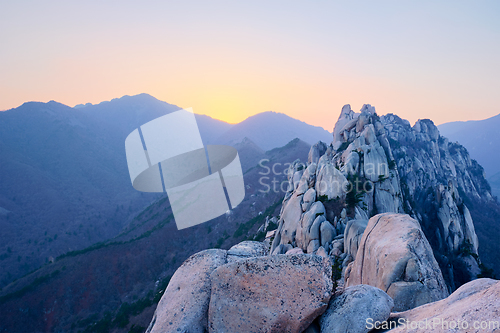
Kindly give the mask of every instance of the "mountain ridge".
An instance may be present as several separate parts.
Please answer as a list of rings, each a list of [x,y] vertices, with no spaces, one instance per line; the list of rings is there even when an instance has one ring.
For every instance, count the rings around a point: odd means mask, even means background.
[[[135,319],[134,324],[147,326],[157,302],[169,275],[190,255],[197,251],[212,247],[228,248],[238,242],[252,236],[268,214],[275,214],[282,199],[282,192],[260,192],[263,188],[259,182],[261,169],[256,165],[245,174],[246,194],[244,201],[230,213],[191,228],[177,231],[173,220],[167,196],[161,196],[136,216],[122,233],[110,240],[59,256],[36,271],[12,283],[0,290],[0,307],[2,314],[0,329],[19,331],[21,327],[27,331],[80,330],[96,332],[95,322],[111,324],[106,318],[108,312],[114,316],[120,314],[121,305],[141,302],[141,312],[145,319]],[[263,154],[269,163],[276,163],[276,181],[286,181],[283,171],[289,162],[307,157],[310,146],[299,140],[294,140],[286,146]],[[32,304],[28,313],[18,310],[28,303]],[[50,313],[45,312],[46,307],[52,309]],[[72,310],[68,312],[67,303]]]
[[[217,142],[233,145],[236,141],[241,141],[244,137],[248,137],[264,150],[269,150],[278,146],[282,146],[297,137],[306,142],[312,144],[320,140],[331,140],[331,133],[325,130],[321,127],[310,125],[300,120],[295,119],[283,113],[279,113],[271,111],[266,111],[249,117],[243,121],[234,125],[224,134],[217,138]],[[306,135],[298,135],[307,127],[311,128],[310,134]],[[279,124],[279,126],[269,126],[266,124]],[[277,142],[274,146],[271,142]]]
[[[182,108],[159,100],[148,94],[125,96],[96,104],[72,108],[56,101],[42,102],[27,102],[18,107],[0,112],[0,148],[2,155],[0,162],[0,225],[3,229],[0,238],[0,260],[5,269],[0,271],[0,287],[42,265],[65,252],[80,249],[113,237],[123,229],[132,217],[157,198],[157,194],[136,192],[130,184],[124,146],[125,139],[130,132],[145,123]],[[204,144],[217,144],[217,138],[234,126],[205,115],[195,115]],[[245,169],[252,167],[265,151],[248,143],[242,145],[240,140],[234,140],[233,144],[241,150],[240,157]]]
[[[489,177],[500,171],[497,162],[499,160],[495,159],[491,160],[494,156],[488,156],[486,150],[491,149],[498,136],[497,129],[500,124],[500,114],[483,120],[475,120],[460,122],[452,122],[441,124],[438,127],[443,136],[448,137],[452,141],[458,141],[468,149],[473,157],[481,163],[485,169]]]

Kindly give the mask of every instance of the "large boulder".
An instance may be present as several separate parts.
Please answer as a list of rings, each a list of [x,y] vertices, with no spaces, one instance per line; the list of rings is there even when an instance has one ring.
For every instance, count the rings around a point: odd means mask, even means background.
[[[329,221],[324,221],[321,223],[320,230],[320,235],[321,245],[324,246],[331,243],[336,235],[336,231],[335,229]]]
[[[367,147],[364,157],[364,176],[373,182],[377,182],[380,176],[385,178],[389,176],[389,170],[387,162],[387,158],[384,150],[382,146],[377,142],[368,148]]]
[[[344,247],[347,254],[348,260],[351,261],[355,259],[361,239],[366,228],[369,220],[350,220],[347,224],[344,233]]]
[[[499,317],[500,301],[500,281],[489,279],[478,279],[463,285],[459,288],[447,298],[430,304],[423,305],[414,309],[404,312],[392,314],[390,320],[386,325],[399,323],[400,325],[389,332],[409,332],[413,333],[422,332],[495,332],[500,331],[500,321]]]
[[[152,320],[146,332],[151,333],[170,332],[203,333],[207,331],[208,327],[208,309],[210,300],[211,286],[210,274],[218,267],[226,263],[226,250],[210,249],[195,254],[186,260],[177,270],[172,277],[165,292],[158,305]]]
[[[280,237],[278,240],[277,246],[279,243],[286,244],[290,243],[291,244],[295,242],[295,237],[297,229],[300,227],[300,221],[302,214],[302,209],[301,205],[303,196],[293,193],[292,197],[287,202],[283,204],[282,215],[282,227],[279,231]]]
[[[328,199],[345,198],[346,192],[346,187],[348,183],[346,178],[341,171],[336,168],[332,163],[326,163],[318,165],[317,176],[315,185],[315,189],[318,197],[321,196],[327,196]]]
[[[320,321],[321,332],[336,333],[363,333],[368,332],[367,325],[367,321],[386,321],[390,315],[394,305],[393,300],[383,291],[377,288],[366,285],[357,285],[345,289],[342,294],[332,298],[325,313],[320,317]]]
[[[237,244],[230,248],[227,252],[227,258],[228,262],[250,258],[252,257],[265,256],[268,254],[268,249],[262,242],[252,241],[244,241],[238,244]]]
[[[313,187],[315,185],[316,175],[316,170],[317,166],[314,162],[307,167],[303,173],[296,190],[296,193],[300,195],[300,194],[304,194],[308,189]]]
[[[317,164],[320,157],[326,152],[327,146],[324,142],[320,141],[319,141],[312,146],[311,147],[308,156],[308,162],[309,164],[313,163]]]
[[[300,223],[300,225],[296,232],[296,245],[304,250],[306,250],[310,242],[314,240],[319,240],[320,226],[321,222],[325,220],[325,215],[326,211],[324,205],[319,201],[313,203],[309,210],[303,214]]]
[[[435,259],[431,248],[418,222],[407,215],[390,213],[375,215],[369,221],[360,243],[355,260],[347,277],[347,286],[366,284],[380,288],[393,298],[395,306],[395,311],[404,311],[428,303],[440,300],[448,296],[447,288],[440,269]]]
[[[209,332],[294,332],[301,333],[320,315],[324,312],[330,299],[333,285],[331,279],[331,266],[325,264],[322,257],[314,255],[301,254],[297,255],[280,255],[248,259],[227,264],[216,269],[212,274],[212,290],[209,309]]]
[[[305,193],[303,197],[302,209],[304,212],[308,210],[312,204],[316,201],[316,192],[313,188],[309,188]]]

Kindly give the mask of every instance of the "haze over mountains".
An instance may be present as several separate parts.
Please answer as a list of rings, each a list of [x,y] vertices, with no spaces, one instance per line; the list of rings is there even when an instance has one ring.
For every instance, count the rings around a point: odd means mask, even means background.
[[[298,138],[311,145],[320,140],[325,141],[331,141],[331,133],[320,127],[310,125],[281,113],[267,111],[252,116],[237,124],[232,124],[203,115],[197,114],[196,117],[204,144],[225,144],[234,145],[240,143],[245,137],[251,140],[264,151],[283,146],[292,140]],[[134,129],[132,125],[144,123],[153,119],[151,115],[157,117],[175,110],[180,109],[180,107],[163,102],[147,94],[142,94],[134,96],[128,96],[95,105],[90,104],[74,106],[79,110],[89,113],[99,122],[118,129],[123,129],[127,134]],[[199,110],[193,110],[196,114]]]
[[[491,185],[493,194],[500,197],[500,154],[498,154],[498,143],[500,139],[500,133],[497,128],[500,128],[500,114],[487,119],[477,121],[455,122],[446,123],[438,126],[441,133],[452,141],[457,141],[466,147],[472,157],[482,165],[485,170],[487,178]]]
[[[109,240],[79,251],[74,251],[57,258],[54,263],[46,265],[34,272],[11,283],[0,291],[0,331],[52,332],[57,331],[110,332],[129,332],[135,324],[135,332],[143,332],[151,319],[157,303],[169,279],[177,267],[189,256],[198,251],[213,247],[229,247],[256,234],[258,228],[269,214],[278,214],[283,193],[279,191],[265,192],[266,188],[259,182],[262,169],[253,167],[245,173],[246,196],[242,203],[229,213],[188,229],[176,230],[167,196],[161,197],[135,216],[119,235]],[[276,165],[277,174],[265,180],[265,184],[287,181],[283,172],[289,162],[297,159],[306,160],[310,145],[296,138],[284,147],[261,153],[270,166]],[[255,146],[246,139],[237,149],[243,155]]]
[[[0,237],[0,287],[68,251],[77,250],[117,235],[137,213],[150,203],[160,197],[160,194],[136,192],[131,186],[125,157],[124,142],[127,135],[142,124],[181,108],[156,99],[146,93],[134,96],[127,96],[98,104],[80,105],[74,108],[53,101],[46,103],[28,102],[15,109],[0,112],[0,226],[2,230]],[[264,154],[264,150],[282,146],[297,137],[310,144],[319,140],[331,140],[331,135],[323,129],[311,126],[282,114],[267,112],[235,125],[220,121],[204,115],[196,115],[199,128],[205,144],[231,144],[236,146],[242,156],[242,163],[245,171],[256,163]]]
[[[238,124],[234,125],[225,133],[216,139],[217,142],[232,145],[241,141],[246,137],[252,140],[260,147],[265,150],[269,150],[274,148],[283,146],[296,137],[312,145],[318,141],[330,142],[332,138],[331,134],[322,128],[310,125],[281,113],[271,112],[264,112],[250,117]]]
[[[238,149],[244,171],[246,194],[244,201],[229,213],[203,224],[179,231],[175,227],[166,195],[136,192],[131,186],[125,159],[124,140],[131,131],[144,123],[180,108],[142,93],[92,105],[71,108],[56,102],[24,104],[18,108],[0,113],[0,146],[2,153],[0,164],[0,225],[5,231],[1,236],[0,260],[3,268],[0,295],[0,331],[36,331],[137,332],[145,330],[172,274],[190,254],[208,248],[227,248],[245,239],[262,240],[273,219],[274,228],[301,226],[290,222],[307,217],[308,223],[320,219],[307,235],[308,245],[305,250],[317,251],[321,243],[325,252],[334,253],[330,245],[343,243],[350,219],[363,220],[383,212],[407,213],[419,220],[451,290],[488,269],[478,267],[477,253],[488,267],[497,268],[500,261],[495,240],[499,232],[500,207],[490,194],[480,166],[469,158],[465,149],[442,138],[431,121],[425,119],[414,126],[394,115],[377,117],[374,108],[366,104],[359,115],[345,106],[335,130],[341,141],[332,142],[332,135],[324,130],[327,144],[303,141],[321,134],[320,130],[284,115],[268,112],[254,116],[239,124],[233,125],[201,115],[196,116],[205,144],[230,143]],[[323,193],[314,183],[330,182],[353,177],[357,180],[372,176],[373,192],[346,194]],[[370,174],[365,167],[375,163],[387,164],[389,174]],[[283,170],[289,168],[290,190],[274,190],[273,183],[289,185]],[[290,245],[286,243],[287,232],[277,230],[283,242],[275,250],[281,253]],[[257,165],[262,158],[268,167],[278,166],[275,174],[269,174]],[[282,147],[264,150],[281,144],[283,137],[294,139]],[[350,245],[335,248],[347,256]],[[44,266],[11,283],[15,279],[46,262]],[[329,222],[337,228],[327,238]],[[309,211],[313,207],[325,207],[325,211]],[[475,264],[468,268],[460,266],[462,262]],[[300,163],[296,159],[309,163],[306,168]],[[319,192],[311,196],[313,187]]]

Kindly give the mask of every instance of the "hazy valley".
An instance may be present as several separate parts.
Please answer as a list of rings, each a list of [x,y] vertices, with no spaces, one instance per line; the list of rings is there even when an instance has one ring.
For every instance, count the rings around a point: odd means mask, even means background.
[[[358,114],[345,105],[332,133],[277,113],[265,112],[234,125],[197,114],[197,122],[205,144],[230,144],[237,148],[241,160],[246,190],[245,200],[228,214],[194,227],[177,231],[166,195],[136,192],[130,184],[124,149],[124,138],[139,125],[180,108],[143,94],[124,97],[95,105],[85,105],[71,108],[56,102],[24,104],[18,108],[0,113],[0,144],[2,149],[0,203],[2,279],[0,307],[3,314],[0,331],[27,331],[144,332],[151,322],[150,331],[166,320],[160,313],[171,313],[164,308],[178,303],[157,305],[164,294],[177,300],[173,286],[197,269],[175,271],[194,253],[212,248],[233,250],[207,253],[208,258],[225,258],[218,264],[222,268],[240,267],[238,256],[258,264],[265,259],[268,265],[288,265],[287,260],[313,260],[321,271],[318,256],[330,261],[328,274],[318,279],[329,285],[328,298],[334,300],[335,288],[359,286],[356,270],[372,274],[371,268],[364,267],[358,258],[359,248],[380,245],[363,240],[364,230],[378,230],[374,219],[384,219],[386,225],[401,225],[386,234],[396,242],[407,238],[402,232],[408,228],[419,234],[419,250],[396,262],[406,268],[419,262],[414,271],[394,272],[385,289],[379,284],[382,278],[374,274],[371,282],[361,279],[361,284],[373,285],[387,292],[395,310],[408,310],[424,303],[439,301],[469,281],[499,273],[500,261],[496,240],[500,235],[500,208],[484,176],[480,154],[474,146],[470,149],[480,163],[475,162],[464,147],[445,138],[429,119],[413,125],[393,114],[379,117],[372,106],[366,104]],[[309,322],[299,320],[298,329],[326,327],[319,316],[328,306],[320,302]],[[345,182],[369,182],[369,187],[348,192],[332,185]],[[226,325],[223,320],[210,317],[207,303],[201,325]],[[407,293],[425,295],[418,301],[408,300]],[[273,238],[264,240],[267,231],[275,230]],[[193,320],[181,315],[182,325]],[[408,291],[388,289],[393,284]],[[488,164],[487,172],[494,172],[494,164]],[[289,305],[282,305],[281,311],[289,311]],[[255,242],[236,245],[245,239]],[[415,288],[415,279],[424,286]],[[394,246],[388,253],[402,249]],[[173,275],[173,285],[166,289]]]

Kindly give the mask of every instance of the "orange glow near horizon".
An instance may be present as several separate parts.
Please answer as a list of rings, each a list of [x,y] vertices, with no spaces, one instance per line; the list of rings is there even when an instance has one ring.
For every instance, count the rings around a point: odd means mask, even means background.
[[[90,3],[85,5],[55,1],[48,4],[35,4],[27,9],[15,4],[4,5],[0,13],[0,110],[14,108],[25,102],[55,100],[70,106],[82,103],[97,103],[126,95],[147,93],[163,101],[183,107],[193,107],[194,112],[235,124],[265,110],[279,112],[332,132],[342,106],[349,103],[356,112],[366,103],[375,106],[379,114],[395,113],[413,123],[420,118],[431,118],[436,124],[460,120],[483,119],[500,113],[497,101],[497,89],[500,84],[500,44],[491,42],[500,39],[500,28],[495,11],[488,7],[463,3],[450,5],[430,3],[421,6],[399,3],[385,9],[367,0],[362,7],[352,4],[307,4],[299,2],[273,3],[193,2],[197,5],[151,3],[144,7],[129,3],[113,4]],[[432,22],[422,27],[423,20]]]

